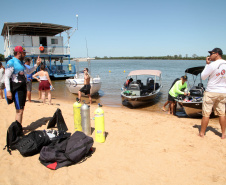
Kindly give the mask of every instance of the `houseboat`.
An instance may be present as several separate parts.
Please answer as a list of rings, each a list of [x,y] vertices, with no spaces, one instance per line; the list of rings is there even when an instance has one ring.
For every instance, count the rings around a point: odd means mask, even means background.
[[[69,45],[70,33],[78,29],[76,27],[73,31],[71,26],[67,26],[54,24],[50,23],[26,22],[5,22],[1,34],[4,38],[4,55],[6,62],[13,57],[13,51],[15,47],[19,45],[25,48],[28,53],[25,55],[33,60],[33,66],[38,56],[42,58],[42,62],[45,64],[51,78],[54,79],[63,79],[67,78],[72,77],[76,74],[76,70],[75,63],[73,66],[70,61],[70,47]],[[62,34],[65,32],[67,35],[67,40],[65,44]]]

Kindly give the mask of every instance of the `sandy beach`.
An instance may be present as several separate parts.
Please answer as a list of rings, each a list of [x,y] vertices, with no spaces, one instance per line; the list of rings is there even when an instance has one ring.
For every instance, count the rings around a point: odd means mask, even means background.
[[[58,184],[67,185],[77,184],[81,185],[96,184],[135,184],[154,184],[158,185],[193,184],[197,185],[220,184],[226,184],[226,140],[220,139],[220,126],[217,118],[211,119],[207,131],[205,138],[198,137],[198,132],[202,119],[180,118],[169,115],[166,112],[158,113],[133,109],[104,106],[105,116],[105,126],[107,135],[105,143],[100,143],[94,142],[95,153],[83,163],[61,168],[55,171],[47,168],[38,161],[39,155],[24,158],[18,151],[12,151],[12,156],[5,150],[0,150],[0,159],[1,163],[0,168],[0,184],[9,185],[36,185],[43,184],[54,185]],[[73,109],[73,105],[58,99],[53,99],[54,105],[43,104],[36,101],[32,103],[26,103],[23,119],[23,127],[32,130],[40,130],[47,129],[47,125],[49,120],[57,109],[60,108],[70,133],[74,133]],[[0,100],[1,107],[0,110],[1,114],[0,121],[1,136],[0,145],[3,149],[6,142],[6,133],[9,126],[15,119],[15,111],[14,104],[7,105],[5,100]],[[94,112],[97,107],[97,103],[90,107],[91,118],[94,117]],[[91,120],[91,124],[94,129],[94,120]],[[94,131],[91,136],[95,138]],[[32,97],[34,101],[36,97]]]

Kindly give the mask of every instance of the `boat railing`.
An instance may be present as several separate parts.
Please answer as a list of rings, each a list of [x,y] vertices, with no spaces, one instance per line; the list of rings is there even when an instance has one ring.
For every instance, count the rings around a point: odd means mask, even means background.
[[[47,66],[47,69],[48,73],[54,75],[52,74],[62,75],[71,74],[75,74],[76,72],[76,70],[75,65],[70,65],[72,66],[68,65],[53,65],[51,66]]]
[[[66,46],[43,46],[43,51],[41,47],[40,49],[40,46],[24,46],[25,50],[28,52],[27,55],[70,55],[70,47]],[[13,46],[9,47],[9,48],[5,50],[4,54],[6,55],[4,56],[11,56],[9,55],[13,56],[14,52],[14,50],[15,46]]]

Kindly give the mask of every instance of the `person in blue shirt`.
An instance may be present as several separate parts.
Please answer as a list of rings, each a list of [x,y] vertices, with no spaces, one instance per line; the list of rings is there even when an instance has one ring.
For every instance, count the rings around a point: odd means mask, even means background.
[[[7,62],[5,72],[5,96],[8,103],[8,104],[14,102],[16,110],[16,118],[15,118],[22,126],[22,121],[24,108],[26,100],[27,89],[26,86],[26,74],[29,74],[35,71],[38,66],[39,66],[41,62],[41,58],[38,57],[36,63],[33,68],[29,69],[23,64],[23,61],[26,55],[26,53],[25,49],[20,46],[16,46],[14,49],[14,57],[10,60]]]
[[[27,89],[27,96],[28,102],[31,102],[31,98],[32,84],[32,74],[27,74],[27,83],[26,81]],[[26,58],[25,61],[25,67],[29,69],[31,69],[30,65],[31,63],[31,59],[30,58]]]

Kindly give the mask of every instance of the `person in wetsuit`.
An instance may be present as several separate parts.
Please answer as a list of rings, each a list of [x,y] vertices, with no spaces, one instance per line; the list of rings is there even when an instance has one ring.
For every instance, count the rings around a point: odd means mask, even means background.
[[[33,68],[28,69],[23,63],[23,61],[26,55],[26,53],[25,49],[20,46],[16,46],[14,49],[14,57],[10,60],[7,62],[5,72],[5,96],[7,100],[8,104],[14,102],[16,110],[16,118],[15,118],[22,126],[22,121],[24,108],[26,100],[27,91],[26,84],[26,74],[29,74],[36,70],[36,69],[40,64],[42,59],[38,57],[36,63]]]

